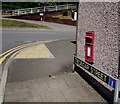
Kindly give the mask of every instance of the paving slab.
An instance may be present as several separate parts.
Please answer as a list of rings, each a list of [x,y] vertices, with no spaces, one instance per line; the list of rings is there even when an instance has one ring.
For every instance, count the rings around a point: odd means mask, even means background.
[[[56,80],[50,81],[49,80],[48,85],[52,93],[53,92],[59,91],[64,89],[68,89],[69,87],[65,80],[63,79],[58,79],[60,80]]]
[[[67,103],[72,102],[106,102],[90,85],[86,82],[75,72],[76,73],[68,72],[70,73],[65,73],[50,77],[37,78],[37,79],[22,81],[10,83],[7,83],[6,89],[5,92],[5,102],[69,102]],[[73,84],[71,83],[75,84],[74,86],[69,86]],[[77,82],[77,80],[82,80],[79,82]],[[78,84],[76,86],[75,82],[76,82]],[[23,84],[25,84],[26,82],[27,86]],[[69,84],[70,83],[72,84]]]

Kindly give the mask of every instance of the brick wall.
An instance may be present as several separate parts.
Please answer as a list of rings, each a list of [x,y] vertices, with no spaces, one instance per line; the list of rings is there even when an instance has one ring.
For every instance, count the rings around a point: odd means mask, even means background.
[[[10,16],[10,18],[23,19],[29,20],[33,20],[40,21],[40,16],[37,14],[27,14],[29,15],[25,15],[15,16]]]
[[[120,51],[119,53],[120,47],[120,36],[118,26],[118,3],[111,3],[107,2],[103,3],[101,2],[97,3],[91,2],[81,2],[79,5],[78,29],[77,36],[77,55],[80,59],[85,60],[85,36],[87,31],[93,31],[95,32],[94,55],[94,62],[93,66],[94,66],[103,71],[114,77],[117,77],[118,75],[118,70],[119,64],[118,66],[119,61],[119,57]]]
[[[45,16],[44,19],[44,21],[49,22],[57,23],[69,25],[74,25],[75,27],[77,22],[70,19],[65,19],[53,18],[49,16]]]
[[[56,11],[58,12],[53,11],[55,12],[52,11],[51,12],[47,12],[46,11],[45,16],[49,16],[60,15],[61,13],[61,11]]]
[[[73,25],[76,26],[76,21],[74,21],[70,19],[62,19],[56,18],[52,18],[53,15],[57,15],[61,13],[62,12],[48,12],[50,13],[45,13],[43,17],[44,21],[49,22],[57,23],[69,25]],[[25,14],[27,15],[13,16],[9,18],[13,18],[20,19],[33,20],[40,21],[40,15],[38,14]]]

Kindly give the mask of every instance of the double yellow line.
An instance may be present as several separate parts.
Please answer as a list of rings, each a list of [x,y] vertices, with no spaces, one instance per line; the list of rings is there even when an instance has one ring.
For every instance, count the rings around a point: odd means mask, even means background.
[[[5,59],[10,55],[16,51],[17,51],[23,48],[33,45],[37,44],[39,43],[29,43],[27,44],[21,45],[11,49],[5,52],[0,55],[1,59],[0,57],[0,64],[2,64]]]
[[[42,41],[31,43],[26,44],[18,46],[7,51],[1,54],[0,55],[1,59],[0,57],[0,64],[2,64],[8,56],[17,51],[23,48],[34,45],[41,43],[46,43],[55,41],[57,40],[50,40],[46,41]]]

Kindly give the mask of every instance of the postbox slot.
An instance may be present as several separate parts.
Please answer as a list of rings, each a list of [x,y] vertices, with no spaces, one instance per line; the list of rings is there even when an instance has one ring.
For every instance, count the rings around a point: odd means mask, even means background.
[[[88,37],[86,37],[86,43],[92,43],[92,39]]]
[[[92,36],[92,33],[87,32],[87,34],[91,34]]]

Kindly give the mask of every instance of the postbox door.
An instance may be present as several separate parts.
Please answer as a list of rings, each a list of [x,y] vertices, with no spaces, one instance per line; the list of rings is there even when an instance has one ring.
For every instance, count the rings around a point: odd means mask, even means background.
[[[94,51],[93,53],[94,49],[94,33],[92,32],[87,33],[89,32],[86,33],[85,42],[85,49],[86,47],[85,52],[85,60],[88,62],[93,63],[93,55]]]
[[[93,60],[93,46],[91,45],[87,45],[86,48],[85,59],[87,62],[91,62],[92,64]]]
[[[88,46],[87,49],[87,57],[91,57],[91,46]]]

